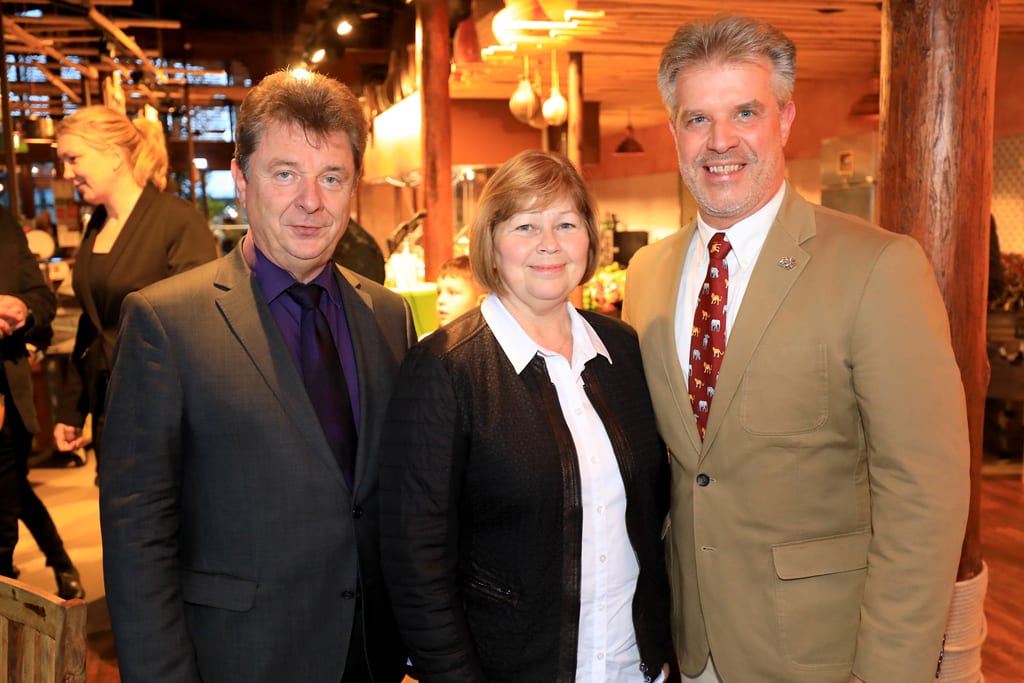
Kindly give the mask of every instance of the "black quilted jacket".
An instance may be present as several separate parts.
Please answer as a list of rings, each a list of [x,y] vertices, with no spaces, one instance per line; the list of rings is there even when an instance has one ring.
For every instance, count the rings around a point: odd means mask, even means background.
[[[381,479],[383,564],[396,615],[421,683],[572,682],[575,677],[578,623],[582,517],[577,454],[543,361],[539,355],[518,376],[478,310],[465,315],[411,349],[402,366],[384,430]],[[623,323],[601,315],[583,313],[610,351],[612,365],[601,355],[588,362],[583,374],[588,396],[605,425],[617,457],[628,500],[626,524],[641,569],[632,611],[644,672],[651,681],[671,658],[668,587],[660,531],[668,506],[668,467],[666,451],[657,434],[635,333]]]

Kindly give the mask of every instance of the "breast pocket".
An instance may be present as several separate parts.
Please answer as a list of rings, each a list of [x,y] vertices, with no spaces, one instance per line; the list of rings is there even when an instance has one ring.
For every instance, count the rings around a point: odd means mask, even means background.
[[[794,345],[760,347],[744,375],[740,398],[740,419],[745,430],[753,435],[778,436],[809,432],[823,427],[828,417],[828,379],[827,346],[823,344],[809,345]]]

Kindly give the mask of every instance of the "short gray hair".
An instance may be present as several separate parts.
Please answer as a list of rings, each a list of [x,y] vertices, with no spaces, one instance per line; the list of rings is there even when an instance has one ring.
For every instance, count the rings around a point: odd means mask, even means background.
[[[772,89],[780,108],[791,100],[796,74],[796,48],[792,41],[773,25],[754,18],[734,15],[720,15],[708,20],[697,20],[686,23],[677,30],[662,52],[658,73],[658,86],[662,99],[674,123],[678,114],[678,103],[676,95],[676,82],[679,72],[692,66],[716,63],[754,63],[767,59],[772,66]]]

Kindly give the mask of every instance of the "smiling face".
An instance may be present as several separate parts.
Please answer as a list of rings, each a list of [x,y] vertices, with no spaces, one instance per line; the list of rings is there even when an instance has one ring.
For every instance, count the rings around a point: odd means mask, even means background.
[[[120,152],[114,145],[99,149],[88,143],[80,136],[68,133],[57,137],[57,156],[64,162],[64,178],[72,181],[82,200],[94,206],[108,203],[119,183],[118,167],[124,162]]]
[[[245,206],[254,242],[264,255],[301,282],[311,281],[328,262],[348,223],[350,202],[355,180],[354,162],[349,137],[341,131],[308,138],[297,124],[274,122],[267,126],[255,152],[250,156],[247,177],[243,175],[236,162],[232,161],[232,172],[241,202]]]
[[[590,236],[582,218],[568,199],[561,198],[545,206],[519,212],[495,226],[494,236],[495,262],[498,277],[505,290],[499,297],[504,305],[515,315],[518,311],[541,315],[563,305],[572,290],[579,285],[587,268]]]
[[[782,184],[785,174],[784,149],[795,113],[795,106],[791,100],[780,108],[771,87],[772,70],[769,61],[752,63],[712,63],[680,71],[676,81],[679,117],[669,124],[675,139],[681,176],[700,206],[702,218],[713,228],[724,229],[753,214],[770,200]]]

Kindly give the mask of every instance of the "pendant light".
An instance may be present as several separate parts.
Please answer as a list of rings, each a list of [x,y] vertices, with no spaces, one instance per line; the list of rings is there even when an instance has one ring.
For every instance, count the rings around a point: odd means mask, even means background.
[[[613,154],[617,155],[642,154],[646,152],[643,147],[635,137],[635,133],[631,121],[631,114],[628,114],[628,122],[625,131],[625,137],[616,148]]]
[[[562,124],[566,121],[568,112],[568,105],[566,100],[559,90],[559,80],[557,60],[557,53],[553,49],[552,54],[552,82],[550,95],[548,99],[544,101],[542,111],[544,119],[549,126],[558,126]]]
[[[530,81],[529,56],[523,56],[523,73],[520,77],[519,83],[509,102],[509,108],[514,117],[520,121],[529,124],[540,112],[542,107],[539,95]]]

